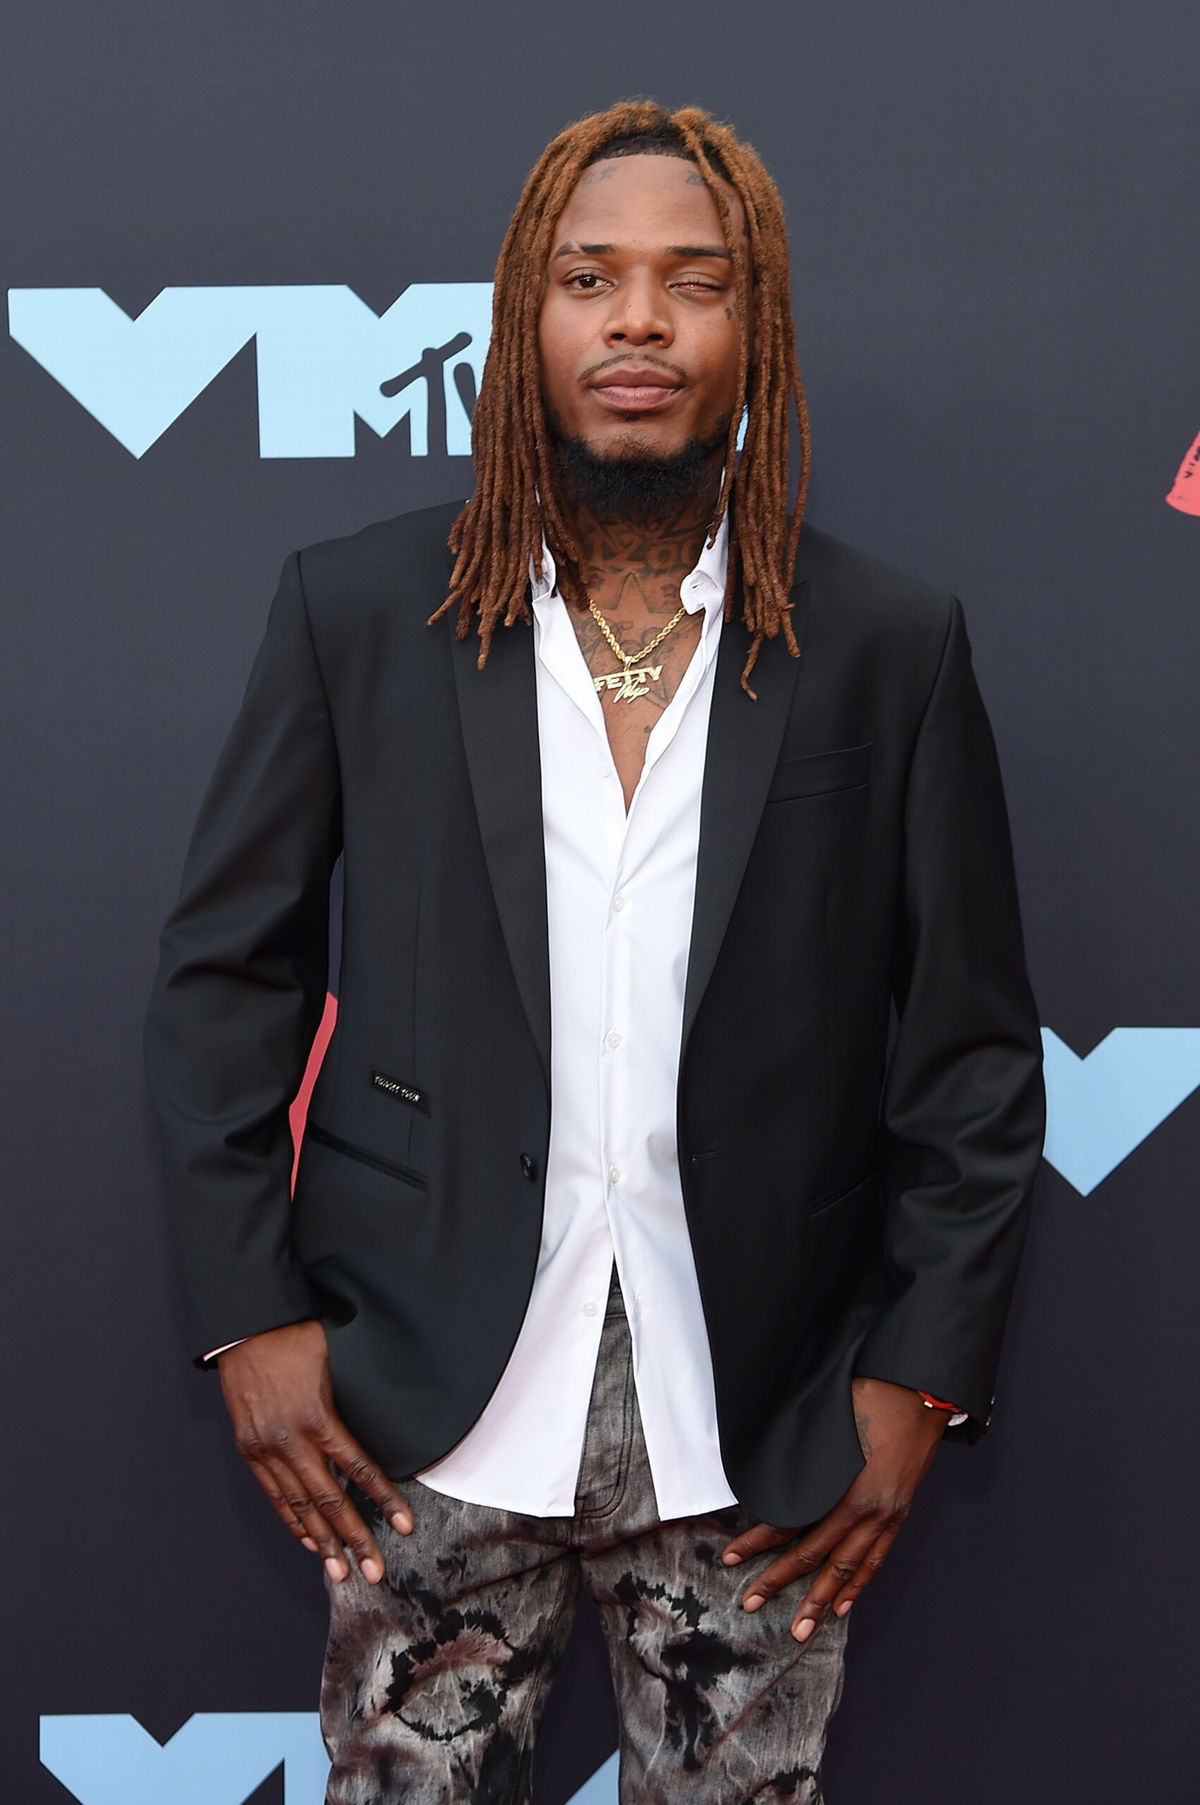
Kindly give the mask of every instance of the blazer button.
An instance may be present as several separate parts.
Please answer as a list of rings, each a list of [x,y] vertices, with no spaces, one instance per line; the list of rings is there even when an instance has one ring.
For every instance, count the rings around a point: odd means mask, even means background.
[[[527,1180],[534,1181],[537,1176],[537,1165],[535,1160],[526,1153],[521,1153],[520,1158],[520,1167],[523,1175]]]

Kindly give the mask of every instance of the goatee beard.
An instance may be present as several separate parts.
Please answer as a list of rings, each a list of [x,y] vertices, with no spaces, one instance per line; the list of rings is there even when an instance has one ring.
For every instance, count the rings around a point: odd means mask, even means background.
[[[641,527],[651,527],[675,518],[686,505],[703,503],[711,492],[715,502],[715,455],[727,442],[729,420],[720,421],[707,440],[695,435],[674,452],[652,455],[637,450],[601,455],[592,450],[582,438],[565,435],[551,417],[549,423],[564,500],[574,512],[586,512],[599,522],[624,522]]]

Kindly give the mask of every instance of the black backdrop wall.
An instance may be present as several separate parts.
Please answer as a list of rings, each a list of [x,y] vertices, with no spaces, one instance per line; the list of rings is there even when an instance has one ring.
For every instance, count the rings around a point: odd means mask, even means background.
[[[6,543],[0,719],[5,795],[5,1298],[0,1317],[6,1443],[2,1797],[96,1805],[317,1805],[322,1770],[313,1724],[325,1605],[315,1566],[283,1535],[228,1445],[216,1383],[190,1370],[176,1324],[140,1070],[140,1016],[192,816],[242,685],[287,550],[467,488],[463,401],[483,351],[487,279],[520,180],[549,136],[569,119],[632,91],[705,104],[741,127],[777,174],[790,211],[799,338],[815,426],[811,519],[963,596],[1007,776],[1052,1092],[1048,1161],[990,1434],[976,1449],[944,1449],[887,1569],[854,1615],[848,1687],[828,1753],[833,1805],[1184,1804],[1200,1796],[1193,1670],[1196,1324],[1198,1099],[1196,613],[1200,550],[1200,265],[1195,234],[1200,13],[1185,0],[1010,0],[1002,7],[858,0],[826,4],[413,5],[226,0],[169,9],[140,0],[9,0],[3,63],[3,248],[10,334],[0,345]],[[550,1709],[539,1801],[615,1801],[613,1721],[601,1651],[586,1607]]]

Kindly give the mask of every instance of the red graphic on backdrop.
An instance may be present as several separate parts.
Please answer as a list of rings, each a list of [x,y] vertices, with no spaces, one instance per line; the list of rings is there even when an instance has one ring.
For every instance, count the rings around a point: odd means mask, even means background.
[[[309,1102],[336,1020],[337,1012],[337,998],[331,993],[327,993],[324,1011],[316,1032],[300,1089],[289,1111],[289,1120],[293,1141],[294,1152],[292,1182],[294,1188],[296,1171]]]
[[[1200,434],[1198,434],[1180,467],[1172,488],[1165,498],[1170,505],[1185,513],[1200,517]]]

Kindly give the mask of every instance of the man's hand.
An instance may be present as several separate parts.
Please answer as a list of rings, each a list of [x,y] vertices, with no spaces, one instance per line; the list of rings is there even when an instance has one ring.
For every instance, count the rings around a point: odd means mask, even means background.
[[[332,1473],[330,1462],[378,1504],[394,1528],[405,1534],[412,1530],[411,1510],[339,1419],[333,1404],[325,1330],[318,1320],[306,1320],[253,1336],[218,1355],[218,1365],[224,1398],[234,1426],[237,1447],[286,1526],[307,1549],[322,1556],[331,1579],[343,1581],[350,1572],[345,1550],[351,1550],[364,1576],[374,1584],[383,1578],[384,1563],[375,1540]]]
[[[831,1607],[842,1617],[881,1567],[910,1508],[917,1487],[931,1463],[951,1411],[926,1407],[918,1391],[878,1379],[862,1377],[852,1380],[855,1417],[866,1464],[840,1502],[752,1581],[742,1602],[747,1610],[756,1609],[790,1582],[824,1568],[811,1583],[791,1627],[793,1636],[806,1642]],[[799,1530],[760,1524],[728,1544],[722,1558],[729,1565],[798,1537]]]

